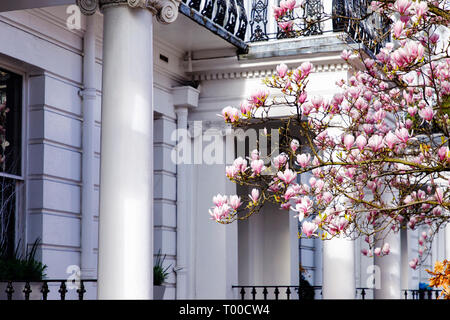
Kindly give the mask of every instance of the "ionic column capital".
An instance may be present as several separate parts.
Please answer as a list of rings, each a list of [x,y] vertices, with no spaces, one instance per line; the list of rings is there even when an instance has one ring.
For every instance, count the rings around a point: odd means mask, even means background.
[[[82,13],[86,15],[91,15],[95,13],[98,7],[101,10],[108,7],[122,5],[127,5],[132,8],[141,8],[150,10],[157,18],[159,22],[166,24],[171,23],[175,21],[178,15],[178,8],[181,0],[75,0]]]

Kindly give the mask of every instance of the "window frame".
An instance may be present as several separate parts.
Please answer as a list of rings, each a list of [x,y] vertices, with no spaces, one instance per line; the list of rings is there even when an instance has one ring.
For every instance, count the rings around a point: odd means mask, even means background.
[[[27,167],[28,123],[28,108],[27,108],[29,100],[29,76],[25,69],[19,68],[21,67],[17,65],[21,62],[9,61],[4,60],[0,55],[0,68],[18,75],[22,77],[21,86],[21,121],[20,158],[20,170],[19,175],[2,172],[0,172],[0,177],[15,180],[15,199],[14,240],[15,249],[20,244],[19,250],[23,251],[26,249],[28,240],[26,229],[27,219],[27,192],[26,188],[28,180],[26,177]]]

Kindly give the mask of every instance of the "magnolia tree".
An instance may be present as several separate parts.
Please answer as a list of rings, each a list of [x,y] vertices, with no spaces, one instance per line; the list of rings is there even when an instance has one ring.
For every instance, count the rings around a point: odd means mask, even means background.
[[[235,183],[249,187],[249,197],[218,195],[214,197],[210,214],[217,222],[225,224],[248,217],[257,212],[268,202],[277,203],[282,209],[295,211],[301,225],[301,236],[328,239],[339,236],[354,238],[363,237],[368,244],[361,252],[368,256],[389,254],[389,243],[385,241],[387,234],[404,229],[424,229],[419,240],[419,256],[409,262],[414,270],[424,257],[433,236],[449,221],[450,191],[449,111],[450,105],[450,67],[448,29],[450,17],[445,1],[421,1],[399,0],[394,1],[373,1],[361,21],[373,15],[391,23],[374,30],[380,37],[378,44],[389,35],[392,42],[386,42],[375,54],[363,46],[343,51],[341,56],[355,71],[352,76],[337,83],[338,91],[331,99],[308,95],[308,78],[314,67],[308,61],[291,70],[284,63],[278,66],[274,75],[264,80],[265,87],[255,92],[239,108],[227,107],[222,111],[223,120],[235,128],[252,126],[255,122],[281,122],[280,130],[279,155],[263,157],[257,147],[247,158],[239,157],[226,170],[227,177]],[[295,20],[293,13],[297,5],[294,0],[283,0],[279,8],[274,9],[277,20],[284,25],[289,19]],[[270,118],[272,110],[289,110],[287,117]],[[310,171],[310,178],[299,183],[297,177]]]

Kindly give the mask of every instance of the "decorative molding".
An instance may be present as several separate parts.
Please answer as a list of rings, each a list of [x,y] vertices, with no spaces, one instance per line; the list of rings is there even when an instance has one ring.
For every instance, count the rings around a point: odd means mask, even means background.
[[[142,8],[150,10],[157,18],[159,22],[166,24],[171,23],[175,21],[178,15],[178,8],[181,0],[76,0],[76,3],[79,7],[82,13],[86,15],[91,15],[95,13],[98,7],[102,10],[108,7],[122,5],[127,5],[132,8]]]
[[[256,69],[254,70],[250,70],[242,71],[238,70],[234,71],[220,71],[222,70],[208,72],[196,73],[192,73],[192,80],[196,81],[209,80],[215,80],[238,79],[255,79],[264,78],[276,74],[276,69]],[[345,71],[349,70],[349,66],[345,63],[335,63],[333,64],[328,64],[314,65],[313,72],[317,73]]]
[[[98,7],[98,3],[97,0],[76,0],[76,3],[80,10],[84,15],[93,15],[96,11]]]
[[[223,136],[229,135],[233,132],[233,128],[230,124],[226,123],[222,120],[195,120],[193,121],[188,121],[188,131],[191,138],[198,138],[206,133]]]

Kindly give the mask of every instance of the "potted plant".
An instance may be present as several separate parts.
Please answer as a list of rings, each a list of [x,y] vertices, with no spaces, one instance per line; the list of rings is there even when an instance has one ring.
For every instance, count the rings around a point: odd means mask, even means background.
[[[12,285],[14,290],[12,297],[13,300],[25,300],[25,295],[24,291],[27,281],[30,285],[29,289],[31,290],[29,298],[31,300],[40,300],[42,296],[41,289],[41,281],[46,275],[44,270],[48,267],[35,259],[36,250],[39,244],[39,238],[33,244],[29,250],[27,249],[24,254],[19,254],[20,240],[12,256],[7,256],[2,245],[0,249],[0,300],[7,300],[7,294],[6,292],[9,281],[12,281]]]
[[[154,282],[153,280],[154,287],[153,291],[155,300],[162,300],[164,296],[165,290],[165,286],[163,285],[164,281],[168,278],[169,273],[167,272],[171,265],[168,266],[164,268],[163,264],[164,264],[165,259],[166,255],[162,256],[159,249],[153,270],[154,276],[153,275]]]

